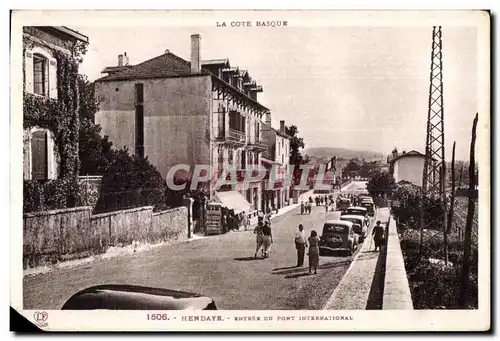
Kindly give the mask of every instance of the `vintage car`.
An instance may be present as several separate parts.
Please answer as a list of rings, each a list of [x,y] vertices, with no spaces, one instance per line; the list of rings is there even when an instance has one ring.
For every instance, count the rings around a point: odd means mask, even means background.
[[[100,285],[87,288],[78,292],[68,299],[61,309],[64,310],[92,310],[96,309],[113,310],[217,310],[215,303],[212,298],[193,293],[160,288],[145,287],[132,285]]]
[[[343,220],[333,220],[325,222],[319,244],[319,249],[320,255],[327,255],[337,251],[344,251],[351,255],[354,253],[358,245],[358,235],[354,231],[352,222]]]
[[[351,205],[351,200],[347,198],[340,198],[337,204],[337,210],[344,211],[346,211]]]
[[[353,227],[354,233],[358,234],[360,243],[363,242],[366,236],[367,232],[366,218],[360,215],[342,215],[340,219],[340,220],[345,221],[349,221],[353,223]]]
[[[363,207],[357,206],[351,206],[345,211],[340,214],[343,215],[359,215],[364,217],[366,221],[364,222],[368,225],[369,222],[367,209]]]
[[[362,202],[361,200],[360,206],[366,208],[368,216],[374,216],[375,214],[375,206],[372,199],[372,201],[367,200],[363,200]]]

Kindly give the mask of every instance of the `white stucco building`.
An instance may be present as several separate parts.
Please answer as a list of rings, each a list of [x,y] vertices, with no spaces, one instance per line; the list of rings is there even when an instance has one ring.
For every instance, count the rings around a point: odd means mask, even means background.
[[[404,152],[398,155],[394,155],[394,156],[390,162],[392,163],[393,176],[396,183],[403,181],[407,181],[412,183],[418,186],[422,186],[422,181],[425,157],[425,155],[417,151],[413,150],[409,152]]]

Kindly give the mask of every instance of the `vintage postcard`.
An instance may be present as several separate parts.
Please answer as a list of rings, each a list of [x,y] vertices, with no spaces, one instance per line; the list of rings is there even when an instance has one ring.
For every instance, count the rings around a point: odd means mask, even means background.
[[[490,17],[487,11],[94,11],[18,11],[12,12],[11,27],[11,251],[11,306],[31,323],[44,331],[483,331],[490,330]]]

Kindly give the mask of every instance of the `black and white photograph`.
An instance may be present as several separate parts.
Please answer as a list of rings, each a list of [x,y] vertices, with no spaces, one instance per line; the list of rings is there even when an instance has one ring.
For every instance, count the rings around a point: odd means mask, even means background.
[[[490,324],[490,14],[486,11],[171,11],[17,11],[11,17],[11,253],[11,306],[42,330],[219,331],[266,331],[489,330]]]

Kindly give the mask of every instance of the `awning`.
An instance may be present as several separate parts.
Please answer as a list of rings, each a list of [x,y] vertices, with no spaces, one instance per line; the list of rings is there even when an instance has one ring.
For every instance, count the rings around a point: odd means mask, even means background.
[[[222,192],[216,192],[215,197],[216,201],[220,202],[223,206],[229,209],[233,209],[236,214],[243,212],[249,213],[252,209],[251,210],[251,205],[241,193],[237,191],[226,191]]]

